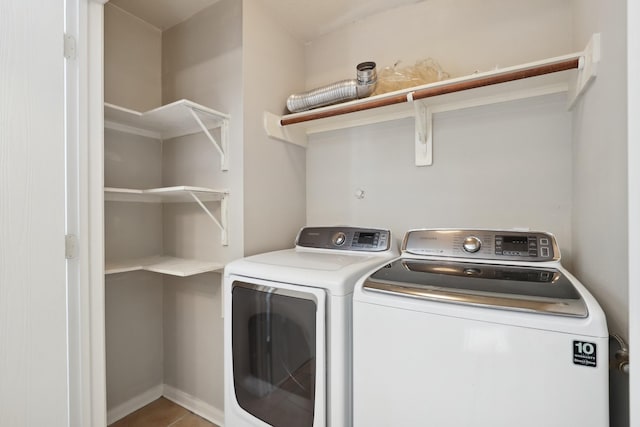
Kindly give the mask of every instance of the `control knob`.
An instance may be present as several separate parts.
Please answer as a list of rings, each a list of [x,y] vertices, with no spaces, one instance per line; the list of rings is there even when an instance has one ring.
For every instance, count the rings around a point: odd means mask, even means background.
[[[482,243],[480,239],[478,237],[474,236],[468,236],[463,242],[463,250],[469,253],[474,253],[480,250]]]
[[[342,246],[345,242],[346,240],[346,236],[344,232],[337,232],[333,237],[333,241],[334,245],[338,246]]]

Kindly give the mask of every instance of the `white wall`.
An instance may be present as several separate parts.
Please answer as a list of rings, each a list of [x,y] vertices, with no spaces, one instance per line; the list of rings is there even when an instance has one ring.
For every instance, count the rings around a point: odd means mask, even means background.
[[[429,167],[414,166],[413,125],[412,119],[314,136],[308,148],[308,223],[313,224],[347,224],[390,227],[399,240],[408,229],[424,227],[459,227],[502,228],[522,227],[550,231],[557,235],[567,262],[571,257],[570,243],[571,181],[570,115],[566,112],[564,98],[556,96],[439,114],[434,117],[434,165]],[[363,199],[356,198],[355,193],[361,189],[366,193]]]
[[[161,387],[164,381],[163,360],[163,277],[159,274],[137,272],[105,276],[105,342],[106,350],[107,402],[110,420],[115,416],[124,415],[132,400],[155,388]],[[161,105],[161,33],[158,29],[108,3],[105,7],[104,30],[105,59],[104,90],[105,101],[137,111],[146,111]],[[163,253],[163,222],[162,207],[156,204],[140,203],[106,202],[105,207],[105,261],[119,261]],[[162,144],[160,140],[104,129],[104,185],[108,187],[135,188],[139,189],[160,187],[162,183]]]
[[[105,57],[104,66],[104,88],[105,102],[111,103],[138,111],[146,111],[161,105],[161,34],[160,30],[108,2],[104,8],[104,32],[109,36],[104,38],[104,53]]]
[[[228,262],[243,255],[243,127],[242,78],[242,2],[230,0],[221,0],[185,21],[164,31],[162,37],[162,92],[163,104],[186,98],[230,115],[229,140],[229,171],[220,171],[220,157],[211,142],[201,134],[163,141],[163,186],[188,185],[229,190],[229,246],[221,246],[219,228],[194,204],[179,204],[165,205],[163,212],[164,226],[163,231],[165,251],[176,256]],[[164,381],[167,386],[188,396],[192,403],[204,409],[203,415],[221,422],[224,404],[223,389],[223,334],[221,273],[209,273],[186,278],[164,277]],[[215,215],[220,215],[218,203],[207,203]]]
[[[244,211],[245,255],[291,247],[298,231],[305,224],[305,152],[302,148],[268,138],[262,126],[263,112],[268,111],[278,114],[283,113],[284,103],[292,88],[304,84],[304,52],[302,44],[291,37],[272,17],[269,11],[257,0],[244,0],[243,5],[243,70],[244,160]]]
[[[67,347],[67,296],[64,243],[65,225],[65,165],[63,44],[63,2],[10,0],[0,3],[0,111],[0,426],[67,426],[69,422]]]
[[[107,408],[111,411],[121,405],[127,405],[130,400],[144,394],[150,390],[163,385],[163,330],[162,326],[163,308],[162,279],[155,273],[139,271],[127,273],[109,275],[105,281],[106,339]]]
[[[565,111],[563,99],[553,96],[434,115],[434,166],[415,168],[413,156],[414,120],[405,120],[311,136],[307,158],[307,216],[309,224],[344,223],[391,227],[399,240],[407,229],[422,227],[526,227],[551,231],[558,236],[567,265],[571,259],[571,115]],[[489,2],[435,0],[413,4],[372,16],[312,42],[307,49],[307,87],[349,77],[356,63],[368,59],[383,65],[399,59],[410,65],[420,58],[433,57],[452,75],[521,63],[572,52],[570,2],[493,1]],[[365,199],[357,199],[354,194],[359,188],[365,191]]]
[[[627,291],[628,281],[627,258],[627,184],[626,69],[626,9],[623,3],[604,5],[597,1],[576,1],[575,24],[576,28],[575,45],[585,45],[592,32],[602,32],[602,61],[598,69],[598,76],[593,85],[577,105],[574,114],[574,209],[573,222],[576,233],[574,243],[577,255],[576,272],[584,282],[596,288],[595,293],[607,311],[610,330],[626,336],[628,331]],[[605,241],[618,244],[603,246]]]
[[[602,61],[598,69],[598,77],[574,110],[573,126],[574,192],[572,221],[574,229],[573,245],[575,253],[574,273],[594,294],[606,312],[610,331],[628,338],[628,293],[629,279],[628,272],[627,127],[626,101],[627,91],[626,7],[625,2],[604,3],[595,1],[574,1],[575,46],[584,46],[592,33],[599,31],[602,35]],[[628,411],[627,376],[616,372],[612,372],[611,392],[612,426],[628,426]]]
[[[164,349],[163,347],[165,384],[190,396],[208,407],[205,415],[221,423],[224,404],[223,387],[223,320],[221,316],[222,293],[218,273],[207,273],[184,278],[166,277],[164,281]]]
[[[358,62],[374,60],[380,70],[401,60],[400,65],[413,65],[418,59],[433,58],[452,76],[467,75],[477,70],[484,71],[528,62],[571,52],[571,36],[572,20],[569,0],[508,0],[427,0],[386,11],[355,22],[309,43],[306,62],[306,88],[312,88],[343,79],[355,78],[355,67]],[[304,87],[291,87],[295,91],[300,91]]]

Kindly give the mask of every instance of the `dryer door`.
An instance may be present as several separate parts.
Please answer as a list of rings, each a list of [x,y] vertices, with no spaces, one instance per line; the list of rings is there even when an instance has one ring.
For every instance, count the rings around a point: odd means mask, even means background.
[[[231,289],[231,322],[233,385],[237,404],[246,412],[274,427],[319,426],[325,423],[325,295],[323,290],[261,281],[249,281],[234,280]]]

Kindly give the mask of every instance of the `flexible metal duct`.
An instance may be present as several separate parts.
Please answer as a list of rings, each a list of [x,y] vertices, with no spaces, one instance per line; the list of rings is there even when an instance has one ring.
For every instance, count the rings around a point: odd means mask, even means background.
[[[303,93],[290,95],[287,101],[287,107],[290,112],[299,112],[344,101],[367,97],[374,91],[377,82],[376,63],[371,61],[361,63],[357,65],[357,79],[344,80],[325,86],[308,91]]]

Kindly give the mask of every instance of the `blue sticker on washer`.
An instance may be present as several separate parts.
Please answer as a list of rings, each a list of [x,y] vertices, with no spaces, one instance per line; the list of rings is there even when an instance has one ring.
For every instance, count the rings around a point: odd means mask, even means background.
[[[573,363],[579,365],[591,367],[597,367],[597,356],[596,345],[595,343],[580,341],[573,341]]]

